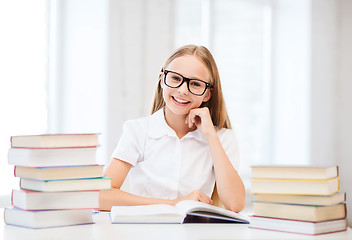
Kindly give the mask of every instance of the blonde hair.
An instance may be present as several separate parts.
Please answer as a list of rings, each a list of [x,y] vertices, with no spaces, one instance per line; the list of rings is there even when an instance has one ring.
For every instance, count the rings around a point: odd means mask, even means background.
[[[204,64],[208,71],[210,75],[210,83],[214,86],[211,90],[211,98],[207,102],[203,102],[200,107],[208,107],[214,125],[217,130],[219,130],[222,128],[226,128],[231,129],[231,124],[227,112],[223,96],[220,82],[220,78],[217,66],[215,61],[212,55],[208,49],[204,46],[190,45],[186,45],[177,49],[166,61],[163,66],[159,75],[158,83],[157,88],[155,92],[154,99],[151,112],[152,114],[165,106],[165,102],[163,98],[163,91],[160,84],[162,73],[173,60],[179,57],[187,55],[192,55],[196,57]],[[215,184],[212,196],[213,205],[218,206],[222,206]]]

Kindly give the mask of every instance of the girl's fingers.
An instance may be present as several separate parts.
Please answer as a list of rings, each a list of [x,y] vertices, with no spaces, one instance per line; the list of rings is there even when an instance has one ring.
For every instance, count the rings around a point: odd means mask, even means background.
[[[202,192],[198,190],[195,190],[188,195],[183,198],[184,199],[191,199],[196,201],[203,202],[208,204],[212,204],[212,200],[205,194]]]
[[[193,111],[190,111],[190,112],[187,117],[188,118],[186,118],[188,123],[188,127],[191,128],[192,127],[194,123],[193,122]]]
[[[190,113],[188,117],[189,118],[188,125],[190,129],[193,125],[192,115]]]
[[[199,112],[198,114],[199,109],[192,109],[186,118],[187,119],[188,127],[191,128],[196,122],[196,118],[197,116],[200,117]]]
[[[208,196],[203,193],[201,193],[201,195],[199,197],[199,201],[209,204],[213,203],[212,202],[212,201]]]
[[[209,129],[209,127],[213,126],[213,125],[209,112],[208,108],[204,107],[205,108],[198,108],[190,110],[190,111],[187,117],[186,118],[186,123],[190,129],[191,128],[192,128],[194,124],[202,133],[202,129]]]

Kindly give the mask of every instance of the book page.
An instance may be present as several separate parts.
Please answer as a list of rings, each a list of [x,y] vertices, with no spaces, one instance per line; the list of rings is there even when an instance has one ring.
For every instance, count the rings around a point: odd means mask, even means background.
[[[202,211],[204,216],[205,214],[204,212],[217,214],[219,218],[219,216],[225,216],[230,218],[237,219],[245,221],[249,221],[246,218],[238,213],[233,212],[222,208],[211,205],[205,203],[189,200],[184,200],[186,201],[182,201],[177,204],[176,203],[176,207],[180,209],[187,214],[197,212],[198,216]],[[210,214],[206,214],[209,218],[210,217],[212,216]]]

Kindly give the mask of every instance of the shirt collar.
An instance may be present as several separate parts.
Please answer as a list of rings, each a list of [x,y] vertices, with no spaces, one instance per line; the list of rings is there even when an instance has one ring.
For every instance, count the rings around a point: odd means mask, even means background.
[[[167,123],[164,116],[164,107],[151,115],[150,119],[150,123],[149,127],[148,136],[152,138],[160,138],[166,135],[177,138],[177,136],[175,132]],[[206,140],[202,133],[198,130],[196,130],[186,134],[183,138],[183,139],[190,138],[194,138],[202,142],[206,142]]]
[[[164,111],[163,108],[157,111],[150,116],[150,123],[149,127],[148,136],[152,138],[158,138],[162,137],[166,135],[172,136],[176,136],[175,132],[170,128],[166,122],[164,115]]]

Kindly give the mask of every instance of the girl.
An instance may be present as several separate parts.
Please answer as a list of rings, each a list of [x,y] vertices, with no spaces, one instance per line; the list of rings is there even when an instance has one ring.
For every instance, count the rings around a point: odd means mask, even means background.
[[[219,205],[219,199],[225,208],[237,212],[243,210],[245,198],[245,191],[243,183],[236,170],[238,166],[238,153],[237,142],[230,124],[222,94],[218,70],[215,62],[209,50],[202,46],[187,45],[176,50],[165,63],[161,71],[152,109],[152,115],[140,119],[127,121],[123,127],[123,132],[119,142],[105,171],[106,175],[112,178],[112,190],[100,192],[100,210],[110,210],[113,205],[176,204],[180,201],[188,199]],[[129,172],[130,192],[123,191],[120,188]]]

